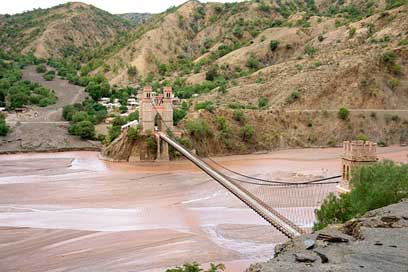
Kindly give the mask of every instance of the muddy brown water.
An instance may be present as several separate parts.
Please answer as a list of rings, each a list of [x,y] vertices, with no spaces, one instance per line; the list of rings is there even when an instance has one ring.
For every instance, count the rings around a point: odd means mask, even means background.
[[[200,263],[221,262],[227,264],[227,271],[242,271],[251,263],[272,258],[275,244],[283,242],[285,238],[213,180],[201,172],[187,160],[167,163],[145,163],[133,164],[99,161],[97,152],[66,152],[56,153],[9,155],[0,155],[0,271],[163,271],[167,268],[187,262],[196,261]],[[233,169],[253,175],[276,178],[296,174],[312,175],[335,174],[339,173],[341,149],[303,149],[282,151],[259,155],[236,156],[216,158],[221,163]],[[379,148],[380,157],[407,163],[408,147]]]

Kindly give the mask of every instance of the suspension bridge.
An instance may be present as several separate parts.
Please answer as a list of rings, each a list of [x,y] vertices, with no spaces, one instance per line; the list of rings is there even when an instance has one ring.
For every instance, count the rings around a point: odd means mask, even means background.
[[[174,130],[173,121],[172,90],[168,87],[163,89],[163,95],[154,96],[151,87],[145,87],[139,95],[140,106],[139,111],[139,120],[144,132],[154,131],[158,144],[157,159],[168,159],[169,146],[175,149],[236,197],[287,237],[292,238],[311,230],[315,219],[314,210],[319,207],[323,199],[329,194],[336,191],[336,187],[339,182],[340,175],[299,182],[274,180],[246,175],[230,169],[210,158],[201,158],[179,143],[172,135]],[[157,116],[159,120],[158,128],[154,125]]]

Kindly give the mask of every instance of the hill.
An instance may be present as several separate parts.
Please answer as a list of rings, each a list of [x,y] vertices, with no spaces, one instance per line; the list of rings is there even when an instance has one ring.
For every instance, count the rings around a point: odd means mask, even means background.
[[[116,15],[131,22],[133,23],[131,24],[137,25],[143,23],[145,23],[147,19],[151,17],[151,14],[147,13],[125,13],[123,14],[118,14]]]
[[[8,51],[15,51],[23,53],[27,53],[31,52],[37,57],[46,59],[52,57],[68,57],[72,55],[78,55],[81,51],[89,49],[95,50],[105,44],[113,40],[130,29],[130,23],[120,17],[116,16],[92,6],[77,2],[73,2],[46,9],[39,9],[15,15],[6,15],[0,18],[0,47]]]

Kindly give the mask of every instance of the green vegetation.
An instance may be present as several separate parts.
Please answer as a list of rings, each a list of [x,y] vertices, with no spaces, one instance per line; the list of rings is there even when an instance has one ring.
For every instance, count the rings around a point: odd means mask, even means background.
[[[407,5],[408,3],[408,1],[406,0],[386,0],[386,7],[385,9],[387,10],[399,7],[403,5]]]
[[[244,123],[246,119],[243,111],[239,110],[234,110],[233,113],[232,118],[236,121],[241,122],[239,123]]]
[[[398,64],[396,63],[397,57],[396,53],[392,51],[388,51],[384,53],[381,55],[382,62],[389,72],[395,75],[401,75],[402,69],[402,67]]]
[[[252,70],[255,71],[261,68],[262,64],[259,58],[252,54],[251,54],[247,60],[246,64],[246,68],[247,67]]]
[[[312,46],[308,45],[306,45],[304,49],[304,53],[312,57],[317,53],[317,49]]]
[[[81,104],[77,103],[78,104],[68,105],[63,108],[63,118],[66,120],[72,122],[68,130],[70,134],[80,136],[85,139],[95,139],[95,129],[94,125],[100,123],[107,115],[107,111],[105,107],[99,104],[92,100],[88,99]]]
[[[51,81],[55,79],[55,71],[50,71],[46,72],[43,76],[44,79],[48,81]]]
[[[140,127],[138,126],[136,127],[130,127],[128,130],[128,135],[127,133],[129,140],[135,140],[139,137],[140,133]]]
[[[220,272],[225,270],[225,266],[222,264],[217,264],[217,265],[212,263],[210,264],[210,268],[207,270],[203,270],[200,266],[200,265],[195,262],[191,263],[187,263],[180,267],[173,268],[165,270],[167,271],[165,272]]]
[[[278,47],[279,43],[279,41],[275,40],[271,40],[270,45],[270,49],[271,51],[275,51]]]
[[[366,135],[361,133],[362,134],[358,134],[356,138],[358,140],[364,141],[368,141],[369,139],[370,138]]]
[[[213,113],[215,108],[215,107],[212,101],[206,101],[198,103],[195,106],[195,110],[199,110],[204,109],[208,111],[209,112]]]
[[[43,64],[38,64],[36,67],[36,72],[39,73],[45,73],[47,70],[46,66]]]
[[[254,127],[248,124],[245,124],[240,130],[240,135],[243,141],[246,142],[251,142],[253,139],[255,135],[255,131]]]
[[[9,127],[7,125],[5,120],[5,116],[1,113],[0,114],[0,136],[5,136],[7,135],[9,131]]]
[[[188,112],[190,105],[186,102],[184,100],[181,106],[182,107],[175,107],[173,110],[173,121],[176,126],[187,114],[187,110]]]
[[[190,135],[191,136],[195,139],[198,140],[203,139],[206,137],[212,136],[212,133],[206,121],[199,119],[192,119],[194,120],[189,120],[186,124],[186,129]]]
[[[27,105],[34,105],[45,106],[55,103],[57,99],[53,92],[36,83],[33,83],[29,81],[22,80],[22,73],[21,69],[26,65],[31,64],[39,64],[39,61],[33,55],[26,55],[6,54],[4,51],[0,50],[0,107],[5,107],[9,110],[23,107]]]
[[[72,124],[69,128],[69,130],[68,130],[70,134],[79,136],[84,139],[94,139],[95,137],[95,129],[94,125],[91,121],[85,120],[84,120]]]
[[[301,95],[301,93],[297,90],[293,91],[289,96],[288,98],[287,96],[286,102],[287,104],[291,104],[295,102],[300,99]]]
[[[338,113],[338,117],[343,120],[347,120],[349,118],[350,112],[346,107],[343,107],[339,109]]]
[[[261,109],[265,109],[267,106],[269,102],[267,98],[263,96],[261,96],[258,100],[258,108]]]
[[[356,217],[364,215],[368,211],[386,206],[398,202],[403,199],[408,197],[408,184],[407,180],[408,174],[408,164],[403,164],[399,165],[389,161],[383,161],[383,162],[359,168],[353,171],[351,183],[352,189],[351,193],[345,193],[338,197],[332,194],[324,200],[320,208],[316,211],[317,221],[314,227],[315,231],[321,229],[330,224],[342,223]]]

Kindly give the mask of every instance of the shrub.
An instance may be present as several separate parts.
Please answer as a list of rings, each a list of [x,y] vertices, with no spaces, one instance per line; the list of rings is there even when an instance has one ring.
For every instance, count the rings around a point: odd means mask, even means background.
[[[349,116],[350,112],[347,108],[343,107],[339,109],[338,113],[338,117],[343,120],[347,120]]]
[[[306,45],[304,49],[304,53],[310,56],[314,56],[317,52],[317,49],[309,45]]]
[[[218,130],[225,132],[228,131],[228,127],[227,122],[225,118],[226,117],[220,116],[218,118],[217,116],[216,123],[217,121],[217,126]]]
[[[246,68],[247,67],[250,69],[256,70],[260,68],[261,64],[260,60],[254,55],[252,53],[247,60],[246,64]]]
[[[267,106],[269,101],[268,100],[266,97],[262,96],[258,99],[258,105],[259,109],[263,109]]]
[[[370,138],[366,135],[361,133],[362,134],[358,134],[356,138],[358,140],[364,141],[368,141],[369,139]]]
[[[211,136],[212,134],[210,129],[206,121],[199,119],[192,119],[194,120],[189,120],[186,124],[186,128],[189,134],[193,137],[197,139],[200,139]]]
[[[355,37],[354,36],[356,32],[356,27],[355,29],[354,27],[350,29],[349,32],[349,38]]]
[[[80,121],[80,122],[72,124],[69,128],[69,132],[70,134],[79,136],[84,139],[94,139],[95,137],[95,128],[93,123],[89,121]]]
[[[396,61],[397,55],[392,51],[388,51],[384,53],[383,53],[382,57],[382,61],[386,64],[392,64]]]
[[[0,136],[6,136],[8,134],[9,130],[9,128],[6,123],[5,119],[1,118],[1,115],[0,117]]]
[[[289,96],[288,98],[287,96],[286,102],[287,104],[291,104],[300,99],[301,95],[302,94],[298,91],[296,90],[292,92]]]
[[[130,127],[128,130],[128,139],[131,140],[136,140],[138,138],[139,134],[139,127]]]
[[[47,70],[46,66],[43,64],[39,64],[38,66],[37,64],[36,71],[38,73],[45,73]]]
[[[324,36],[322,34],[318,36],[318,41],[321,42],[324,40]]]
[[[271,8],[270,5],[269,5],[262,1],[259,5],[258,8],[260,11],[265,12],[269,12]]]
[[[206,73],[206,80],[213,81],[218,77],[218,67],[215,65],[211,67]]]
[[[128,115],[128,121],[130,122],[135,120],[139,120],[139,110],[138,112],[137,110],[133,112]]]
[[[324,200],[320,208],[316,211],[317,221],[314,227],[315,230],[321,229],[330,224],[341,223],[351,219],[362,215],[371,210],[383,207],[398,202],[403,199],[408,197],[408,183],[406,179],[408,175],[408,164],[404,164],[398,165],[390,161],[383,161],[383,162],[361,167],[354,170],[352,176],[351,184],[352,192],[342,194],[339,198],[332,194]]]
[[[195,106],[195,110],[199,110],[204,109],[212,113],[213,113],[214,109],[215,109],[214,105],[212,101],[204,101],[206,102],[197,103]]]
[[[279,43],[279,41],[275,40],[271,40],[270,45],[270,49],[271,51],[275,51],[278,47]]]
[[[50,81],[54,80],[55,76],[55,72],[53,71],[49,71],[43,75],[43,77],[45,80]]]
[[[210,267],[209,269],[204,271],[201,267],[200,269],[200,265],[195,262],[191,263],[187,263],[180,267],[173,268],[165,270],[167,271],[165,272],[220,272],[225,270],[225,266],[222,264],[218,264],[216,265],[212,263],[211,262]]]
[[[391,78],[391,79],[387,81],[387,85],[393,90],[395,90],[400,84],[400,82],[398,78]]]
[[[243,111],[239,110],[234,110],[233,112],[233,116],[232,116],[234,120],[242,123],[245,122],[245,116]]]
[[[249,142],[253,139],[255,134],[255,130],[253,126],[246,124],[248,125],[246,125],[240,129],[240,135],[243,141],[248,142]]]

